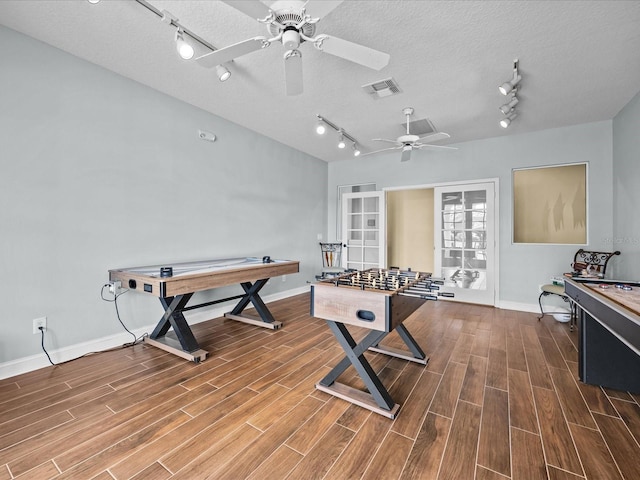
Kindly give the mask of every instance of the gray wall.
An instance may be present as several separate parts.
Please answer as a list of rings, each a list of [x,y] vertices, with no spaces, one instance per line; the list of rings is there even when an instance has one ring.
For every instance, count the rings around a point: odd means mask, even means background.
[[[594,123],[524,134],[519,134],[459,144],[457,151],[416,151],[409,162],[401,163],[397,153],[370,156],[347,162],[329,163],[329,237],[335,234],[335,214],[336,190],[339,185],[375,182],[378,188],[436,184],[446,182],[493,178],[499,178],[499,292],[498,305],[507,308],[519,308],[535,310],[540,284],[549,282],[550,277],[567,271],[578,245],[525,245],[512,243],[512,209],[511,176],[513,168],[541,166],[581,162],[588,162],[589,187],[588,192],[588,247],[594,249],[609,249],[613,230],[612,207],[612,121]]]
[[[620,250],[622,255],[618,264],[619,278],[640,281],[640,212],[638,208],[640,204],[640,92],[620,111],[613,121],[613,156],[614,160],[613,177],[613,189],[614,207],[613,211],[614,225],[614,233],[611,248]]]
[[[301,261],[301,273],[273,280],[264,289],[265,296],[304,287],[321,268],[317,234],[327,235],[327,167],[326,163],[6,28],[0,27],[1,156],[0,161],[0,234],[2,310],[0,317],[0,364],[40,353],[40,337],[32,334],[32,319],[48,316],[47,345],[52,351],[122,332],[111,303],[102,301],[99,294],[111,268],[236,256],[268,256]],[[156,323],[163,311],[157,299],[129,292],[118,301],[123,320],[131,329]],[[214,132],[219,138],[214,144],[198,139],[198,128]]]

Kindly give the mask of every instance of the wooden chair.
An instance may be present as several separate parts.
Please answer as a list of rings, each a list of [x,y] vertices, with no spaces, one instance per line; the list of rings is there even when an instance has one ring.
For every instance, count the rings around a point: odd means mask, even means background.
[[[620,251],[611,252],[589,251],[583,249],[579,249],[574,256],[574,259],[571,265],[573,269],[572,275],[599,278],[604,278],[608,262],[614,255],[620,255]],[[576,321],[576,315],[575,308],[571,300],[565,293],[564,285],[549,284],[541,285],[541,293],[539,297],[539,303],[541,314],[538,318],[539,322],[543,316],[547,314],[561,314],[567,312],[544,312],[542,305],[542,298],[552,294],[558,296],[570,305],[570,330],[572,331]]]

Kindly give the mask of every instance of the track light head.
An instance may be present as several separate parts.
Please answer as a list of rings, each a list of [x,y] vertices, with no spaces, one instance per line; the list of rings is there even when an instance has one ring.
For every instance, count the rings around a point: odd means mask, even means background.
[[[316,133],[319,135],[324,135],[326,132],[326,126],[325,122],[321,119],[317,121],[316,128]]]
[[[230,78],[231,74],[231,72],[223,65],[218,65],[214,68],[216,68],[216,74],[220,82],[224,82]]]
[[[498,87],[499,91],[502,95],[507,95],[517,86],[521,79],[521,75],[517,75],[510,81],[504,83]]]
[[[344,140],[344,136],[341,130],[340,129],[340,134],[339,141],[337,145],[339,149],[344,149],[346,146],[346,144]]]
[[[519,73],[519,61],[516,59],[514,62],[513,78],[511,80],[504,83],[498,87],[499,92],[503,95],[507,95],[518,85],[521,80],[521,77]]]
[[[516,118],[517,117],[517,113],[515,112],[511,112],[508,116],[500,121],[500,126],[503,128],[508,128],[512,122],[512,120]]]
[[[356,157],[360,156],[361,152],[357,146],[357,144],[355,143],[353,143],[353,153],[354,157]]]
[[[184,40],[184,36],[182,31],[179,28],[176,32],[176,47],[178,52],[181,57],[186,60],[190,60],[194,56],[195,52],[194,48],[189,43]]]
[[[505,115],[509,114],[513,109],[519,102],[518,98],[516,97],[515,96],[515,92],[510,102],[499,107],[500,111]]]

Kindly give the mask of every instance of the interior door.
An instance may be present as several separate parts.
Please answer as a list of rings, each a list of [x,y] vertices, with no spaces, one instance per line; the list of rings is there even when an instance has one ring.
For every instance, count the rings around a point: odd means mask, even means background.
[[[386,260],[385,233],[385,193],[381,191],[361,192],[344,194],[342,201],[342,241],[343,245],[342,260],[342,267],[349,269],[364,270],[372,268],[384,268]]]
[[[495,305],[495,212],[494,183],[478,183],[435,188],[434,208],[435,212],[435,236],[434,275],[445,279],[444,291],[454,292],[456,301]]]

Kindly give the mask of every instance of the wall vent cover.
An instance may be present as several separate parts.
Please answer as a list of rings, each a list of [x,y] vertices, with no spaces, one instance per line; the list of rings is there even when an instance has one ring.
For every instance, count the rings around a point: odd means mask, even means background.
[[[363,90],[374,99],[378,99],[391,96],[396,95],[402,92],[397,83],[393,78],[389,78],[384,80],[378,81],[368,84],[362,86]]]

